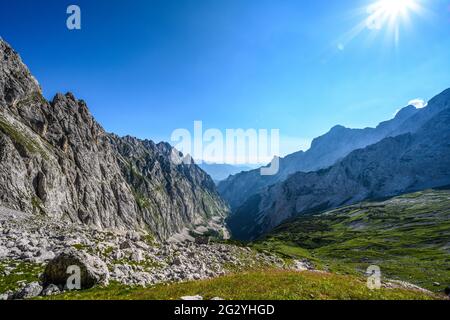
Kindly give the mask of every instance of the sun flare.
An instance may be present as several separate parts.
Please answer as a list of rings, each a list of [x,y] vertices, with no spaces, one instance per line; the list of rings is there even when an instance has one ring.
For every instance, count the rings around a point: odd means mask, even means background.
[[[379,1],[375,4],[382,13],[388,16],[396,18],[400,15],[404,15],[409,13],[412,10],[417,7],[416,1],[412,0],[382,0],[380,1]]]
[[[367,30],[369,30],[367,39],[371,42],[384,36],[384,44],[391,46],[392,42],[396,48],[400,42],[401,35],[410,32],[414,32],[416,21],[420,18],[429,16],[430,12],[425,5],[425,0],[373,0],[368,4],[354,10],[355,15],[363,17],[355,26],[342,35],[336,42],[336,47],[339,52],[343,52],[347,44]]]
[[[368,11],[370,15],[369,21],[376,30],[380,28],[387,24],[398,24],[398,21],[400,18],[408,20],[410,18],[410,14],[419,12],[421,8],[417,0],[379,0],[369,6]]]

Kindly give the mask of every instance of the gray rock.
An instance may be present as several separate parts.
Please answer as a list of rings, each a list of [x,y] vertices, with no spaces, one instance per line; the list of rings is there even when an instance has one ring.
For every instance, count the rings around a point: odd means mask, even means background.
[[[4,292],[4,293],[0,295],[0,300],[2,301],[9,300],[13,300],[14,298],[15,293],[13,291],[9,290],[10,291]]]
[[[112,276],[118,279],[122,279],[122,278],[127,276],[128,272],[125,268],[125,271],[122,265],[118,265],[117,267],[116,265],[112,273]]]
[[[140,240],[140,236],[139,233],[131,231],[128,231],[126,235],[127,239],[128,239],[132,241],[136,242]]]
[[[54,259],[47,265],[43,275],[43,280],[45,285],[54,284],[60,286],[65,286],[70,275],[67,272],[69,267],[76,266],[80,268],[81,276],[81,289],[87,289],[92,287],[95,285],[107,285],[109,282],[109,272],[106,264],[97,257],[91,255],[84,252],[73,249],[67,249]]]
[[[30,239],[30,243],[32,247],[36,247],[39,246],[39,240],[32,238],[34,239]]]
[[[125,241],[120,244],[120,249],[130,249],[134,247],[133,243],[129,240]]]
[[[6,247],[0,246],[0,260],[4,259],[8,256],[9,252],[9,251]]]
[[[181,266],[183,263],[183,258],[180,256],[178,256],[174,258],[172,264],[176,266]]]
[[[111,258],[115,260],[119,260],[123,258],[125,256],[123,252],[124,251],[118,250],[114,251],[111,255]]]
[[[197,295],[195,296],[185,296],[180,298],[181,300],[188,301],[199,301],[203,300],[203,297],[201,296]]]
[[[8,241],[6,244],[6,248],[11,248],[15,247],[15,243],[12,241]]]
[[[306,260],[301,261],[297,260],[294,260],[293,263],[293,269],[297,271],[303,271],[314,270],[314,268],[310,262]]]
[[[28,299],[36,297],[40,295],[43,289],[43,287],[37,282],[32,282],[32,283],[25,285],[25,287],[16,293],[14,298],[17,299]]]
[[[135,262],[141,262],[145,260],[144,256],[141,250],[137,250],[133,251],[133,252],[131,256],[131,260]]]
[[[58,286],[54,285],[55,284],[50,284],[42,291],[42,295],[45,296],[49,296],[56,295],[61,293],[61,291]]]
[[[16,247],[14,247],[10,249],[9,252],[10,255],[16,257],[20,257],[22,253],[22,251]]]
[[[34,254],[31,252],[23,252],[21,256],[21,259],[26,260],[27,260],[34,257]]]
[[[44,249],[40,249],[37,254],[37,258],[39,258],[39,261],[45,262],[51,260],[55,258],[55,253],[51,251],[48,251]]]
[[[22,251],[27,252],[25,251],[29,251],[32,246],[30,245],[28,240],[26,239],[21,239],[16,243],[16,247]]]

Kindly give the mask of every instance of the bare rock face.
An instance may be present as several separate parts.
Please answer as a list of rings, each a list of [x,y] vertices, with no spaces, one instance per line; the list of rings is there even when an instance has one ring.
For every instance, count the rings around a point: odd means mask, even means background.
[[[89,289],[96,285],[108,285],[109,281],[109,272],[106,264],[96,256],[92,256],[88,253],[71,248],[64,251],[47,265],[43,275],[43,281],[45,286],[54,285],[63,287],[67,285],[68,279],[74,271],[68,268],[73,267],[78,267],[80,271],[80,281],[81,289]]]
[[[111,144],[119,156],[118,161],[122,174],[131,187],[138,206],[138,211],[142,214],[144,221],[165,238],[180,231],[179,226],[190,226],[194,221],[199,225],[209,226],[211,221],[216,218],[223,220],[228,209],[215,190],[215,185],[211,178],[197,166],[184,164],[176,165],[171,160],[172,147],[166,143],[155,144],[154,142],[146,140],[140,140],[129,136],[121,138],[114,135],[108,135]],[[166,219],[153,219],[158,216],[167,217]],[[216,228],[215,233],[221,233]]]
[[[0,205],[15,210],[47,216],[75,223],[80,223],[101,229],[133,230],[150,232],[161,240],[187,229],[194,229],[201,225],[208,226],[221,234],[221,228],[211,227],[209,222],[212,218],[222,223],[228,212],[228,208],[218,195],[211,178],[195,165],[175,165],[170,160],[171,146],[144,141],[129,137],[121,138],[105,132],[92,116],[83,100],[79,100],[70,93],[56,95],[50,103],[43,98],[40,87],[14,50],[0,39]]]

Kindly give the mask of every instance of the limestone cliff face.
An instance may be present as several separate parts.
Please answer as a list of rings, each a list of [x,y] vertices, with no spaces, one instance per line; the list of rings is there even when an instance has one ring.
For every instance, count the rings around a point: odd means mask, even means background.
[[[170,160],[171,147],[167,144],[158,144],[129,137],[121,138],[105,132],[91,115],[85,102],[77,99],[71,94],[57,94],[50,103],[43,98],[40,87],[18,55],[6,42],[0,40],[0,205],[22,211],[45,215],[102,228],[147,230],[161,238],[166,238],[185,229],[193,229],[203,225],[210,227],[211,218],[215,221],[214,226],[221,223],[228,213],[227,207],[217,194],[212,179],[195,165],[175,165]]]
[[[170,159],[173,147],[166,143],[155,144],[153,141],[141,140],[131,137],[120,138],[110,134],[109,139],[118,156],[118,162],[123,176],[131,187],[138,206],[138,210],[142,213],[145,221],[155,230],[167,237],[180,231],[180,226],[206,226],[210,227],[217,222],[222,222],[227,215],[227,207],[217,194],[213,180],[196,165],[175,165]],[[211,231],[222,233],[222,227],[213,227]]]
[[[284,181],[270,186],[253,196],[237,209],[235,214],[230,217],[229,222],[230,229],[235,237],[246,240],[255,238],[271,230],[284,221],[302,214],[314,213],[344,205],[356,203],[363,200],[395,196],[407,192],[450,185],[450,90],[446,90],[430,101],[428,107],[416,113],[396,131],[400,135],[385,138],[379,142],[353,152],[332,166],[318,171],[295,173]],[[410,132],[402,134],[405,130]]]

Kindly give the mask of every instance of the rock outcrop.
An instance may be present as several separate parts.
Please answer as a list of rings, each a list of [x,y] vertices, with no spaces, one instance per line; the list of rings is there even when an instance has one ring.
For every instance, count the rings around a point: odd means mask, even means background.
[[[95,120],[89,111],[85,102],[76,98],[70,93],[56,95],[50,103],[43,98],[39,85],[13,49],[4,41],[0,39],[0,205],[12,209],[56,218],[74,223],[80,223],[98,228],[145,230],[160,238],[165,239],[186,229],[190,230],[203,226],[217,236],[227,236],[222,222],[228,213],[228,208],[220,198],[210,177],[195,165],[177,165],[172,162],[170,156],[172,149],[170,145],[127,137],[122,138],[106,132]]]

